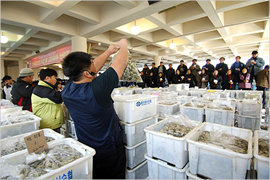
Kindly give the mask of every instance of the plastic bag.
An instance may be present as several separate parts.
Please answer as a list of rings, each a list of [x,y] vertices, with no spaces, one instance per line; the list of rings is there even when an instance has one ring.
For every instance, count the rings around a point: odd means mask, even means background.
[[[233,108],[231,104],[222,104],[221,102],[218,102],[214,103],[210,104],[209,103],[208,108],[213,109],[228,110],[234,111],[233,110]]]
[[[129,60],[126,68],[125,69],[123,74],[120,80],[125,81],[142,82],[143,82],[140,75],[135,62],[132,57],[129,51],[128,52],[129,56]],[[108,68],[112,63],[113,61],[117,54],[117,52],[113,57],[111,63],[110,61]]]
[[[9,138],[6,138],[4,142],[1,143],[1,156],[3,156],[20,151],[26,149],[26,145],[23,137],[18,139],[15,139],[11,137],[7,137]]]
[[[245,140],[236,136],[230,135],[227,131],[223,130],[217,130],[213,132],[205,131],[200,134],[198,141],[201,142],[207,143],[222,147],[224,149],[228,149],[238,153],[247,154],[248,146],[248,141]]]
[[[159,131],[167,134],[172,135],[176,137],[183,137],[188,134],[191,130],[197,126],[198,125],[189,119],[184,117],[185,116],[179,115],[173,115],[168,117],[169,118],[169,122],[165,124],[163,128],[160,130]]]
[[[259,152],[258,152],[260,156],[268,157],[269,159],[269,148],[270,134],[266,134],[268,135],[265,135],[258,140],[258,148]]]
[[[21,164],[22,165],[12,165],[8,164],[5,160],[1,159],[0,161],[1,165],[1,179],[23,179],[27,176],[30,171],[30,170],[29,166]]]

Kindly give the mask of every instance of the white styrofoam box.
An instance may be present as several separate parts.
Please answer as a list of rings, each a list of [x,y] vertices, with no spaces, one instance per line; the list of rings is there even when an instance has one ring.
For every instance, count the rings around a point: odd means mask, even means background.
[[[131,170],[127,170],[126,168],[126,179],[146,179],[148,176],[148,168],[147,163],[148,163],[146,159],[145,161],[133,169]]]
[[[40,125],[41,118],[38,117],[34,115],[22,115],[21,118],[32,118],[35,120],[24,121],[26,122],[17,123],[9,125],[6,125],[0,126],[1,134],[1,139],[5,138],[9,136],[15,136],[21,134],[27,133],[33,131],[38,130]]]
[[[178,168],[183,168],[188,161],[188,152],[186,139],[192,132],[197,130],[201,123],[196,121],[191,121],[191,123],[193,123],[197,126],[189,132],[186,136],[182,137],[175,137],[171,135],[161,132],[159,132],[167,123],[172,122],[178,122],[176,121],[172,121],[168,118],[165,119],[159,122],[144,129],[146,133],[147,147],[147,153],[149,157],[154,157],[162,160],[174,165]]]
[[[146,155],[145,156],[146,160],[147,158],[148,163],[148,167],[149,179],[187,179],[186,176],[186,171],[189,166],[188,162],[182,169],[181,169],[174,167],[161,160],[154,159]]]
[[[190,172],[197,175],[198,174],[207,177],[211,179],[245,179],[246,175],[246,171],[250,169],[250,160],[252,157],[252,131],[250,130],[240,128],[225,126],[217,124],[210,123],[204,122],[197,131],[193,131],[187,139],[189,151],[189,160]],[[216,146],[212,144],[208,144],[197,141],[201,133],[205,131],[215,132],[217,130],[225,130],[230,134],[241,138],[248,141],[248,153],[246,154],[237,153],[228,149],[223,149],[222,147]]]
[[[204,180],[202,178],[198,177],[198,176],[191,173],[190,172],[190,167],[188,167],[186,171],[186,177],[187,175],[188,179],[197,180]]]
[[[156,115],[136,122],[131,124],[127,123],[123,122],[125,121],[120,121],[120,123],[123,129],[124,129],[123,134],[124,132],[123,141],[127,146],[133,146],[145,140],[146,138],[145,133],[143,130],[144,128],[157,122],[158,122],[158,115]]]
[[[185,96],[176,96],[176,101],[180,102],[180,104],[183,104],[189,102],[189,103],[194,101],[197,97]]]
[[[175,104],[171,105],[166,105],[162,103],[166,103],[165,102],[159,101],[158,104],[158,113],[160,117],[166,117],[168,115],[172,115],[180,111],[180,106],[179,108],[180,103],[179,102],[175,102]]]
[[[262,156],[259,155],[259,153],[258,140],[263,137],[268,135],[269,138],[270,136],[270,131],[256,130],[254,133],[254,154],[255,160],[254,169],[257,170],[257,179],[268,179],[270,178],[269,169],[270,165],[269,167],[270,160],[269,158]]]
[[[203,108],[197,107],[191,107],[187,106],[186,107],[187,103],[180,105],[180,109],[181,115],[187,116],[189,119],[201,122],[203,122],[204,118],[205,110],[204,106]],[[204,105],[206,105],[205,103]]]
[[[238,127],[241,128],[249,129],[253,131],[261,129],[260,128],[260,123],[261,119],[260,117],[256,117],[244,116],[236,115],[236,119],[238,123]]]
[[[189,89],[190,84],[188,83],[182,83],[181,86],[181,90],[185,90],[188,91]]]
[[[233,126],[234,124],[234,114],[235,116],[234,109],[236,108],[232,107],[233,110],[214,109],[209,108],[209,106],[206,106],[205,109],[205,121],[208,122],[218,124],[229,126]]]
[[[21,138],[23,138],[32,134],[40,131],[39,129],[38,131],[34,131],[29,133],[25,133],[20,135],[10,137],[3,139],[1,139],[0,144],[1,148],[0,149],[3,150],[3,148],[7,147],[7,144],[14,142],[18,142]],[[66,138],[64,136],[50,129],[46,128],[47,129],[42,129],[44,133],[45,137],[50,137],[54,139],[55,140],[62,139]],[[15,153],[27,151],[27,149],[24,150],[15,152]],[[47,142],[49,143],[53,142],[51,141],[52,142]],[[12,154],[14,154],[13,152]],[[10,153],[9,155],[11,155]]]
[[[261,115],[262,103],[261,101],[249,100],[248,101],[242,100],[244,101],[239,101],[237,104],[237,110],[239,115],[247,116],[260,117]]]
[[[49,144],[48,143],[48,148],[50,149],[58,145],[65,144],[76,149],[78,151],[84,156],[70,163],[50,172],[35,179],[41,180],[44,179],[57,179],[55,178],[63,179],[64,174],[67,178],[69,173],[71,179],[92,179],[93,169],[92,170],[93,164],[93,156],[95,155],[95,151],[94,149],[79,142],[75,140],[68,138],[64,138],[66,139],[61,139],[53,141]],[[29,155],[27,151],[26,151],[22,154],[15,154],[12,156],[4,156],[0,158],[4,159],[8,164],[13,165],[23,164],[25,161],[27,156]]]
[[[145,161],[145,159],[144,155],[147,151],[146,141],[144,141],[131,147],[127,146],[125,146],[126,156],[126,164],[128,169],[132,169],[144,161]]]
[[[170,91],[177,91],[181,90],[181,84],[169,84],[169,87]]]
[[[190,96],[202,97],[203,93],[204,95],[206,91],[204,90],[196,90],[198,91],[194,90],[196,91],[192,90],[194,91],[189,91],[189,96]]]
[[[136,95],[131,95],[115,97],[114,100],[114,107],[117,114],[122,121],[129,123],[133,123],[140,120],[153,116],[157,114],[157,96],[153,95],[144,95],[138,94]]]
[[[180,90],[182,91],[178,91],[179,96],[188,96],[189,92],[190,91],[184,90]]]

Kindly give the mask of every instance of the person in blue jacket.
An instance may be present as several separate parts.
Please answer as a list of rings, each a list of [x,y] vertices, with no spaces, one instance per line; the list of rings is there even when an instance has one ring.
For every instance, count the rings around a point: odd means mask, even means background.
[[[265,64],[265,61],[262,59],[264,58],[258,57],[258,51],[253,51],[252,53],[252,57],[247,61],[246,66],[248,69],[249,74],[250,72],[250,76],[251,74],[250,81],[252,83],[254,78],[257,83],[257,75],[259,71],[260,73],[261,69],[262,71]]]
[[[231,74],[234,75],[237,81],[238,84],[240,80],[240,76],[239,75],[242,71],[242,70],[245,66],[245,64],[240,61],[241,59],[241,57],[240,56],[236,56],[235,59],[236,60],[231,66]]]

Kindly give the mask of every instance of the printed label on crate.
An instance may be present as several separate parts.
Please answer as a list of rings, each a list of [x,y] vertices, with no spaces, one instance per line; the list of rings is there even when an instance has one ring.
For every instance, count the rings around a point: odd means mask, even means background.
[[[258,106],[251,104],[249,105],[243,105],[243,110],[244,112],[251,111],[256,111],[257,110],[256,107]]]
[[[145,101],[138,101],[136,104],[137,107],[144,106],[150,104],[151,104],[152,101],[151,100],[147,100]]]
[[[73,179],[73,170],[69,170],[71,171],[68,171],[68,173],[62,173],[64,174],[57,176],[59,177],[57,177],[52,180],[66,180]]]
[[[30,155],[32,153],[37,153],[41,151],[42,150],[46,150],[48,147],[47,143],[44,133],[44,131],[42,130],[25,137],[24,139],[27,149]]]

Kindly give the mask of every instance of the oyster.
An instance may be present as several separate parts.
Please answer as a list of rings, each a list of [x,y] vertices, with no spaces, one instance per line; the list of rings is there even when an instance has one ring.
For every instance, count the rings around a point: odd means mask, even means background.
[[[262,138],[258,140],[259,151],[259,155],[262,156],[269,157],[269,139],[266,139]]]
[[[187,127],[183,125],[178,124],[173,122],[169,122],[159,131],[165,133],[172,135],[176,137],[183,137],[191,131],[194,127]]]

